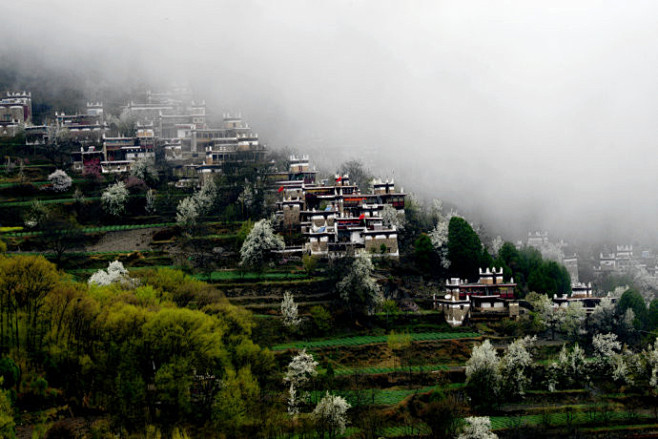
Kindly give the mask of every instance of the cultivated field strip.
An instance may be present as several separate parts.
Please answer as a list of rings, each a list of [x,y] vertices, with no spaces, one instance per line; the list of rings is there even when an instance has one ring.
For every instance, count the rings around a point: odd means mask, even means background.
[[[335,347],[345,347],[387,343],[388,337],[385,335],[381,336],[362,336],[343,338],[338,338],[309,341],[300,341],[272,346],[271,350],[304,349],[321,349]],[[409,334],[413,341],[433,341],[478,338],[482,335],[474,332],[431,332],[429,333],[413,333]]]

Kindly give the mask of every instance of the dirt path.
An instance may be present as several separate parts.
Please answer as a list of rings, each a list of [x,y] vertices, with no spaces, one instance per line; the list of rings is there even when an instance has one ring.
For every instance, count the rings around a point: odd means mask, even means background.
[[[153,234],[161,228],[149,228],[147,229],[140,229],[123,231],[107,232],[98,243],[85,249],[89,251],[107,252],[118,251],[149,250],[150,246]]]

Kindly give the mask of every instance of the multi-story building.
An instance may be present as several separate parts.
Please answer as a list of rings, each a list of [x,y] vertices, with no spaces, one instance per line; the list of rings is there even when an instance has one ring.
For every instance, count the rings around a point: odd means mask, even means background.
[[[5,97],[0,98],[0,137],[11,137],[16,135],[21,127],[31,124],[32,120],[32,109],[31,92],[24,92],[7,92]]]
[[[279,223],[284,230],[300,229],[307,241],[302,251],[322,257],[329,256],[339,256],[349,252],[366,251],[374,255],[399,256],[398,241],[398,231],[395,226],[385,224],[380,212],[388,204],[403,212],[405,194],[395,191],[394,182],[376,182],[372,193],[362,194],[357,186],[351,183],[348,175],[336,175],[331,185],[326,180],[319,184],[315,182],[316,172],[310,170],[307,157],[292,157],[289,162],[288,172],[275,172],[270,175],[270,180],[282,197],[277,204]]]

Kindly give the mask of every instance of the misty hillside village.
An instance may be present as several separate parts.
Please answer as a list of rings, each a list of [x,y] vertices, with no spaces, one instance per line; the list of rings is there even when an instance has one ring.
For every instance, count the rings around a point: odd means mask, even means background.
[[[81,96],[39,96],[34,90],[4,91],[0,108],[0,438],[395,438],[655,437],[658,433],[658,271],[655,249],[640,242],[608,242],[586,247],[572,245],[547,231],[523,230],[508,239],[461,214],[459,203],[423,198],[357,156],[333,169],[300,149],[268,146],[240,113],[216,113],[188,87],[173,86],[156,91],[135,90],[108,104]]]

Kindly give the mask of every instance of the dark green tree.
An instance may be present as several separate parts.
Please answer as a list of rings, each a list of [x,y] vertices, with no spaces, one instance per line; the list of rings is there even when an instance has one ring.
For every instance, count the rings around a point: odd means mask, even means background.
[[[634,325],[636,329],[643,329],[647,326],[649,318],[649,312],[643,297],[640,293],[633,289],[629,289],[623,293],[617,304],[618,315],[623,316],[628,309],[632,309],[635,315]]]
[[[464,279],[473,279],[477,276],[480,265],[483,250],[481,242],[477,234],[465,219],[456,216],[451,218],[449,225],[448,242],[448,257],[451,262],[450,271],[454,276]]]
[[[435,253],[430,237],[426,234],[422,234],[414,241],[414,254],[417,267],[424,273],[429,273],[432,269],[433,261]]]
[[[658,299],[653,299],[650,303],[648,314],[649,327],[652,331],[658,328]]]

